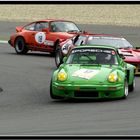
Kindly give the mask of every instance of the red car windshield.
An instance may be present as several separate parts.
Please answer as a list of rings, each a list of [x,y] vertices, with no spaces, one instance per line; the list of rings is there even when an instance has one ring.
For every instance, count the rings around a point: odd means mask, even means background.
[[[50,26],[51,32],[80,32],[79,28],[76,26],[77,25],[72,22],[68,22],[56,21],[58,22],[54,21],[56,22],[51,22]]]
[[[133,48],[133,47],[126,39],[122,38],[108,37],[104,37],[100,36],[102,37],[96,36],[98,37],[94,36],[90,36],[88,39],[87,44],[90,45],[96,44],[97,45],[106,45],[113,46],[117,48]]]

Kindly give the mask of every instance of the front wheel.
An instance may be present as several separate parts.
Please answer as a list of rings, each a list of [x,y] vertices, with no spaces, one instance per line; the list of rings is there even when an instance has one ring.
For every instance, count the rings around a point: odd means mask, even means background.
[[[128,87],[128,83],[129,82],[125,81],[124,88],[124,94],[123,98],[126,99],[129,93]]]
[[[24,39],[22,37],[18,37],[16,40],[14,45],[16,53],[19,54],[26,54],[28,52],[28,48],[26,47]]]
[[[62,54],[61,49],[59,45],[56,46],[55,55],[55,63],[57,67],[61,66],[59,65],[62,64],[63,55]]]

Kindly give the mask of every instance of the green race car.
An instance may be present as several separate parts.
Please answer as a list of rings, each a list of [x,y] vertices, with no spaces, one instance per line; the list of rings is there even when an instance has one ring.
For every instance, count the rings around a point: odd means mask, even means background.
[[[135,86],[134,71],[135,67],[134,66],[123,61],[122,56],[118,55],[117,49],[111,46],[100,45],[97,45],[93,46],[78,46],[72,49],[69,55],[63,59],[64,63],[60,65],[58,69],[54,71],[50,84],[50,94],[51,98],[55,99],[80,98],[80,99],[84,98],[88,99],[89,98],[97,99],[102,98],[126,98],[128,95],[129,91],[133,91]]]

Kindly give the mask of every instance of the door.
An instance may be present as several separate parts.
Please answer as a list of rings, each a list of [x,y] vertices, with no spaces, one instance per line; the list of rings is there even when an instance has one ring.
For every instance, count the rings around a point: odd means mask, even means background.
[[[35,22],[37,23],[33,23],[31,24],[26,26],[24,29],[26,36],[25,34],[27,42],[30,46],[38,48],[39,46],[39,48],[45,45],[44,44],[44,43],[46,39],[46,34],[47,33],[43,32],[42,31],[43,28],[47,28],[48,22]]]

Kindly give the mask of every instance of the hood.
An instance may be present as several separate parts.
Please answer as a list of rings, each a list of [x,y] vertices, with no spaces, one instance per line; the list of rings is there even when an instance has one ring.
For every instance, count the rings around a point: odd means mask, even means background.
[[[107,80],[108,76],[111,72],[115,71],[116,70],[115,66],[114,69],[112,65],[112,67],[108,65],[100,66],[102,65],[93,65],[89,66],[76,64],[73,65],[72,64],[66,65],[64,71],[65,69],[65,71],[68,75],[68,81],[76,84],[85,84],[86,81],[87,84],[92,82],[94,85],[94,83],[97,84],[102,84]]]
[[[123,54],[125,57],[124,61],[130,63],[135,63],[140,62],[140,50],[129,48],[131,49],[119,49],[119,52]]]
[[[65,40],[60,43],[61,48],[64,44],[66,44],[71,41],[71,45],[72,44],[72,40],[73,39],[69,38]]]
[[[76,33],[62,32],[53,32],[55,33],[51,33],[53,34],[58,38],[60,38],[61,42],[69,38],[73,38],[71,37],[75,36]]]

